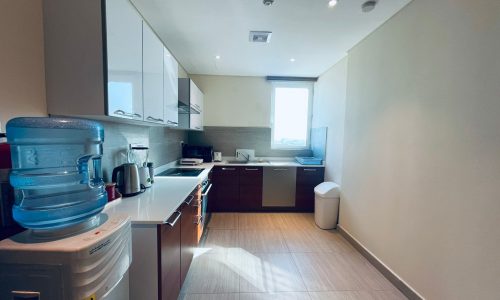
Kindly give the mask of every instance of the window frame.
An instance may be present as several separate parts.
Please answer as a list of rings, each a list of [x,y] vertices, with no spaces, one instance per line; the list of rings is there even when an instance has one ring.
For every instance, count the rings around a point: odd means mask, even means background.
[[[271,150],[305,150],[310,149],[310,136],[312,121],[312,111],[314,87],[314,83],[305,81],[276,81],[272,83],[271,108]],[[276,88],[288,88],[307,88],[309,92],[308,93],[308,101],[307,124],[306,145],[302,147],[292,146],[288,147],[280,144],[275,144],[274,138],[275,122],[275,92]]]

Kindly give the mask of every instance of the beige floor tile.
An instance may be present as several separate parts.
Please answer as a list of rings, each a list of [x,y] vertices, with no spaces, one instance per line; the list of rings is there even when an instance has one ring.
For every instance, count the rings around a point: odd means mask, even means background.
[[[240,300],[310,300],[310,298],[307,292],[279,292],[277,293],[241,293],[240,296]]]
[[[207,237],[204,244],[199,247],[204,248],[210,253],[217,253],[233,248],[239,248],[238,237],[238,230],[216,229],[212,229],[210,228],[208,232]]]
[[[403,300],[408,299],[400,293],[393,291],[329,291],[327,292],[309,292],[311,300]]]
[[[242,256],[241,260],[242,270],[240,274],[240,292],[274,292],[297,291],[307,291],[299,272],[293,260],[292,256],[288,253],[262,253],[254,254],[246,252],[242,252]]]
[[[403,295],[399,290],[394,290],[392,291],[376,291],[372,292],[372,293],[374,300],[407,300],[408,298]]]
[[[227,293],[225,294],[181,294],[178,299],[179,300],[240,300],[239,293]]]
[[[208,224],[208,228],[219,229],[238,229],[238,213],[212,213],[211,216],[210,221]]]
[[[288,248],[289,248],[290,252],[353,252],[356,250],[336,231],[332,230],[330,231],[318,229],[295,229],[297,230],[282,229],[282,233]]]
[[[239,230],[238,235],[239,246],[240,248],[250,252],[279,252],[277,253],[289,252],[284,240],[281,232],[279,229],[275,230],[264,230]]]
[[[368,291],[330,291],[326,292],[310,292],[311,300],[374,300],[372,293]]]
[[[353,270],[357,278],[364,284],[365,288],[369,289],[374,290],[396,291],[396,289],[385,277],[358,252],[351,252],[349,253],[344,253],[343,257],[345,257],[345,266]]]
[[[240,262],[241,254],[239,249],[228,249],[226,252],[213,254],[209,253],[203,253],[196,256],[193,260],[185,282],[182,288],[182,293],[190,294],[193,293],[230,293],[239,292],[239,274],[241,270]]]
[[[280,224],[281,220],[278,214],[274,213],[241,213],[238,218],[239,220],[239,230],[248,230],[265,229],[267,230],[278,229],[283,226]]]
[[[281,219],[280,226],[281,229],[293,230],[302,229],[316,229],[317,227],[314,221],[314,214],[310,213],[280,213],[279,218]]]
[[[343,253],[333,253],[293,253],[292,255],[304,281],[308,291],[328,291],[351,290],[364,290],[365,286],[356,276],[356,275],[347,264],[347,259]]]

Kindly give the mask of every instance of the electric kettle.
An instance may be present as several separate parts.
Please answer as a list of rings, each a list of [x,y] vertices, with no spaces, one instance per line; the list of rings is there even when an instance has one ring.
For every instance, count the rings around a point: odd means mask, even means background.
[[[112,181],[116,182],[116,186],[123,197],[128,197],[136,195],[141,193],[145,191],[144,186],[141,186],[140,182],[139,167],[134,163],[126,163],[114,168],[112,175]]]

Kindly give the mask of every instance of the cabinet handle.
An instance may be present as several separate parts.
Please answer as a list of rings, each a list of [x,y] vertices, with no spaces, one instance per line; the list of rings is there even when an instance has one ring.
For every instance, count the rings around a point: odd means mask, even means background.
[[[246,171],[257,171],[260,169],[256,168],[245,168]]]
[[[305,168],[302,170],[306,171],[313,172],[317,171],[317,169],[309,169]]]
[[[181,212],[177,211],[173,212],[178,215],[177,216],[174,220],[173,222],[170,222],[167,220],[166,224],[172,227],[174,227],[176,223],[177,223],[180,218],[182,214]]]
[[[276,171],[286,171],[289,169],[285,168],[276,168],[272,170]]]
[[[203,221],[203,216],[199,215],[197,215],[198,220],[194,223],[197,225],[198,225],[202,223]]]
[[[198,202],[199,203],[192,206],[196,207],[201,207],[203,202],[203,199],[200,199]]]
[[[195,126],[195,129],[200,130],[201,130],[201,127]]]
[[[128,113],[122,110],[117,110],[113,112],[115,113],[113,114],[125,116],[133,118],[142,118],[142,115],[135,113]]]
[[[151,116],[149,116],[148,115],[147,120],[159,122],[163,122],[163,119],[159,118],[155,118]]]
[[[178,125],[178,122],[170,121],[172,120],[167,120],[167,123],[170,124]]]
[[[192,195],[188,196],[191,198],[189,200],[185,200],[184,203],[188,205],[190,205],[192,201],[194,198],[194,196]]]
[[[209,192],[212,187],[212,185],[211,183],[201,196],[203,197],[207,196]]]
[[[223,166],[222,170],[225,171],[235,171],[235,168],[224,168]]]

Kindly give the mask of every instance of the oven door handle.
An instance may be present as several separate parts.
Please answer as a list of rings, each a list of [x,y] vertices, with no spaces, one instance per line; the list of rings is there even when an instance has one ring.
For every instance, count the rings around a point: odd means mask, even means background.
[[[212,184],[210,184],[207,189],[203,192],[201,196],[204,197],[206,197],[207,196],[209,192],[212,187]]]

